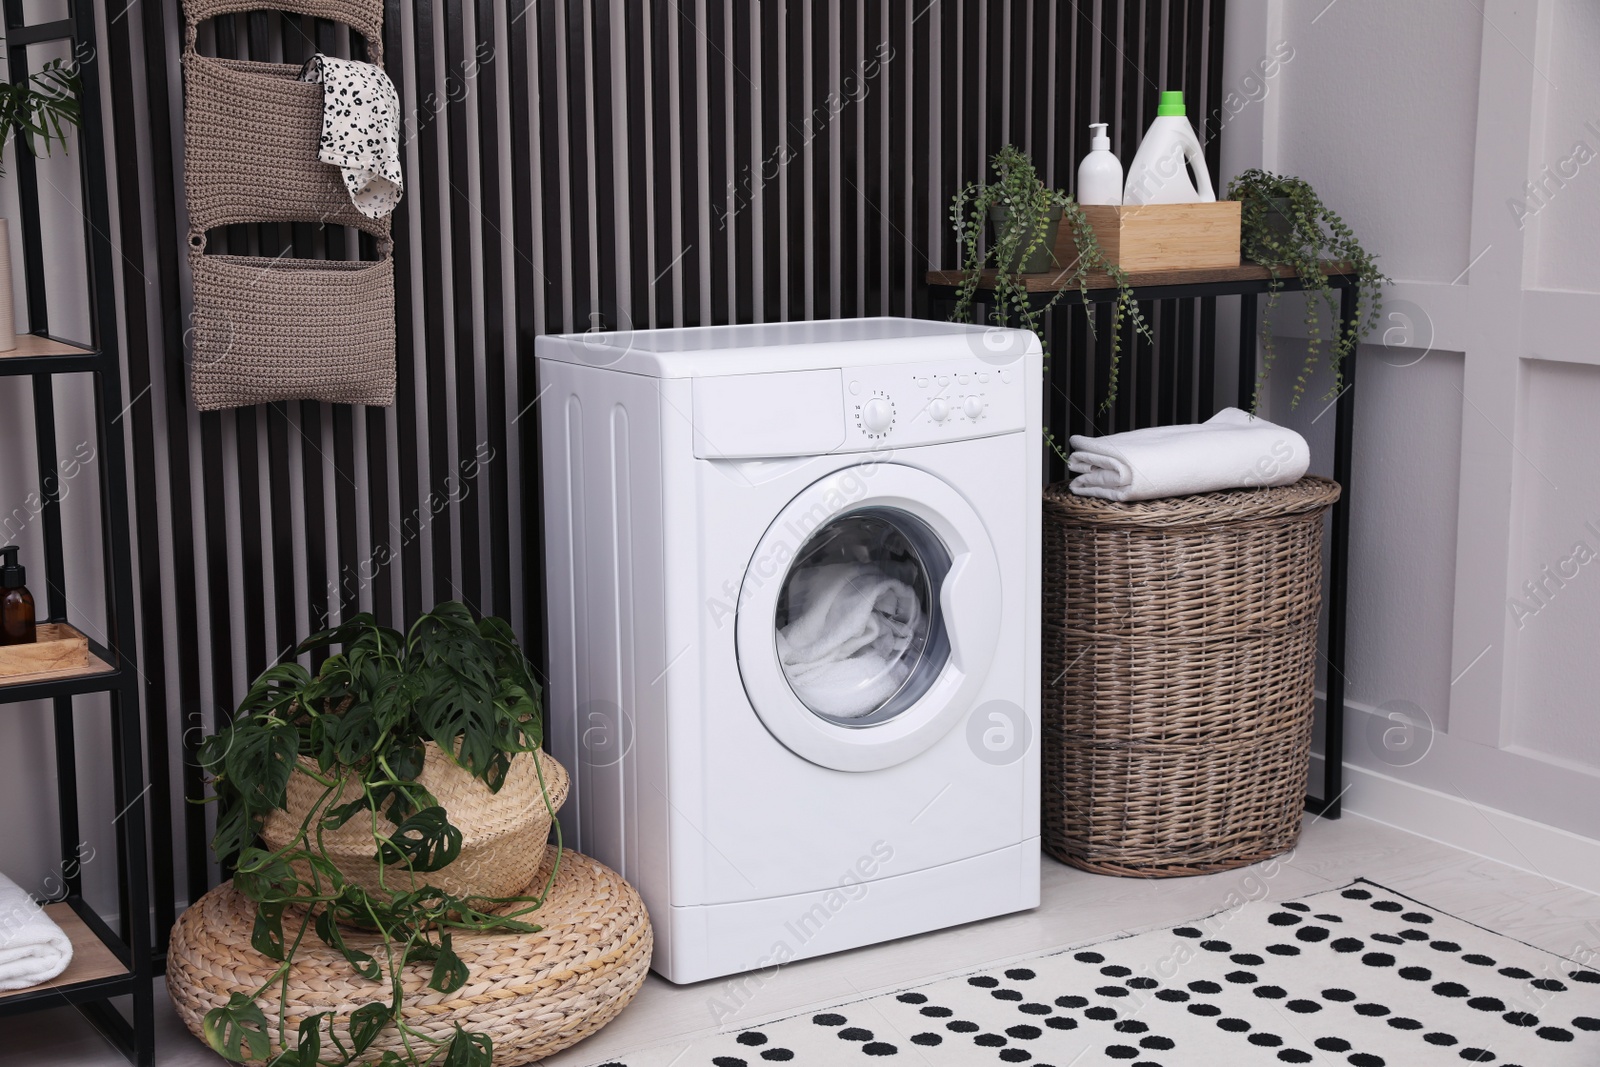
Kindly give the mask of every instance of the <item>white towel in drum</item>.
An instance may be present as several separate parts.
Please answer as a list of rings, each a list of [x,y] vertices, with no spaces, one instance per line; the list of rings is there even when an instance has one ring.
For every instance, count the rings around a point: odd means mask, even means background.
[[[306,62],[301,75],[303,81],[324,84],[324,117],[318,159],[340,168],[353,204],[368,218],[381,218],[391,213],[401,198],[403,183],[400,160],[400,106],[396,88],[381,67],[371,64],[318,54]]]
[[[47,982],[61,974],[72,960],[73,951],[70,940],[29,895],[4,875],[0,875],[0,991],[23,989]]]
[[[1300,434],[1234,408],[1225,408],[1205,423],[1148,428],[1099,437],[1071,436],[1068,469],[1077,475],[1069,485],[1074,494],[1124,502],[1185,495],[1242,487],[1287,485],[1303,477],[1310,464],[1309,446]]]
[[[841,562],[797,571],[789,585],[789,623],[776,634],[780,660],[797,695],[813,710],[840,718],[857,718],[873,712],[899,689],[911,669],[905,655],[920,622],[920,607],[915,593],[908,584],[885,575],[876,564]]]

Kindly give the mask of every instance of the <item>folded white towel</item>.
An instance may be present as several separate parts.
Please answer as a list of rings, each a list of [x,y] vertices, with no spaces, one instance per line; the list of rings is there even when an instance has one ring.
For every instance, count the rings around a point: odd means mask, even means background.
[[[1069,485],[1074,494],[1124,502],[1193,494],[1240,487],[1286,485],[1298,480],[1310,466],[1309,448],[1302,435],[1235,408],[1225,408],[1205,423],[1148,428],[1100,437],[1072,436],[1068,468],[1077,475]]]
[[[870,563],[842,563],[813,567],[796,572],[788,589],[789,623],[776,635],[780,660],[797,695],[813,710],[839,718],[857,718],[875,711],[899,689],[911,669],[905,655],[917,630],[921,611],[915,592],[906,583],[886,575],[878,565]]]
[[[301,80],[324,84],[324,118],[319,151],[321,162],[340,167],[354,206],[369,218],[381,218],[391,213],[400,200],[403,186],[400,162],[400,104],[394,85],[382,69],[372,64],[316,54],[304,65]]]
[[[18,990],[45,983],[61,974],[71,961],[73,953],[71,941],[29,895],[4,875],[0,875],[0,991]]]

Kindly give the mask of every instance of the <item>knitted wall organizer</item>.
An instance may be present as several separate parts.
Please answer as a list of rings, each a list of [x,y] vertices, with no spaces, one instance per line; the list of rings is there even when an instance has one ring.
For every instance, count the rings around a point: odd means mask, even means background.
[[[393,248],[388,217],[368,218],[353,205],[339,168],[318,160],[323,124],[323,85],[300,80],[301,65],[222,59],[197,52],[198,24],[214,16],[266,8],[344,22],[366,39],[368,61],[382,66],[383,0],[185,0],[185,190],[190,221],[189,256],[193,279],[191,394],[201,411],[295,399],[386,406],[393,402],[396,380]],[[206,253],[207,233],[216,227],[285,222],[355,227],[377,240],[377,261],[344,260]]]

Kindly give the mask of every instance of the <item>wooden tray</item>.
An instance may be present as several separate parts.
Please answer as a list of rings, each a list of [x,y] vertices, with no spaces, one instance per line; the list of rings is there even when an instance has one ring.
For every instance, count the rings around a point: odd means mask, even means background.
[[[66,623],[40,623],[37,627],[37,641],[33,643],[0,646],[0,685],[45,677],[81,673],[89,669],[91,662],[87,637]]]
[[[1108,259],[1125,271],[1238,267],[1240,263],[1241,205],[1236,201],[1220,201],[1209,203],[1116,206],[1088,205],[1082,208]],[[1063,220],[1058,235],[1058,247],[1073,248],[1069,221]]]

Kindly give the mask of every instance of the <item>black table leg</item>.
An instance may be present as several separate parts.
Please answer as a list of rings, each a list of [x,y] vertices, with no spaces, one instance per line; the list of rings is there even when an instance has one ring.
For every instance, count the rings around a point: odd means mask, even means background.
[[[1321,798],[1308,798],[1307,808],[1328,818],[1339,818],[1344,790],[1342,768],[1344,733],[1348,562],[1355,393],[1357,354],[1353,350],[1342,363],[1344,386],[1335,403],[1336,410],[1333,478],[1341,487],[1341,496],[1332,509],[1332,532],[1329,559],[1324,734],[1324,757],[1323,792]],[[1339,336],[1353,327],[1357,309],[1358,288],[1348,283],[1341,290]]]
[[[1255,294],[1241,294],[1240,299],[1239,354],[1237,366],[1238,378],[1236,389],[1236,407],[1249,412],[1253,407],[1257,374],[1257,299]]]

